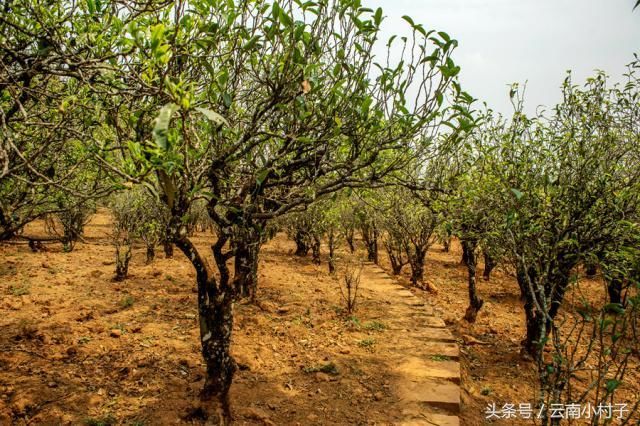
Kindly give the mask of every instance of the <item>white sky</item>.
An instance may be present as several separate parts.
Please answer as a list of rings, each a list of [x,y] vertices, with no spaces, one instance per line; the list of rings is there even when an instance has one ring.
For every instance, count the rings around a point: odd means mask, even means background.
[[[619,81],[626,65],[633,60],[633,53],[640,53],[640,7],[632,12],[636,0],[363,0],[363,6],[373,8],[382,7],[384,11],[383,31],[386,36],[401,31],[407,26],[400,16],[408,15],[426,28],[446,32],[460,43],[452,58],[462,69],[460,77],[465,90],[497,111],[508,114],[512,111],[508,96],[509,83],[527,81],[526,112],[533,112],[538,105],[553,106],[560,98],[560,86],[568,70],[574,71],[574,83],[581,83],[597,69],[604,70],[615,81]]]

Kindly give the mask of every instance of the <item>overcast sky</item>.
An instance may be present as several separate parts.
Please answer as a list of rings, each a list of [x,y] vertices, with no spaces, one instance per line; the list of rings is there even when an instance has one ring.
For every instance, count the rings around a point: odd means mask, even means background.
[[[461,76],[462,84],[471,94],[497,111],[508,114],[511,110],[508,95],[508,84],[527,81],[526,112],[534,112],[537,105],[554,105],[560,98],[560,86],[567,70],[574,70],[574,82],[581,82],[596,69],[602,69],[619,82],[626,65],[633,60],[633,52],[640,53],[640,8],[631,12],[636,0],[363,0],[363,5],[373,8],[381,6],[386,17],[383,27],[384,34],[391,34],[404,24],[400,17],[407,14],[427,28],[445,31],[460,44],[453,56],[455,62],[462,67]]]

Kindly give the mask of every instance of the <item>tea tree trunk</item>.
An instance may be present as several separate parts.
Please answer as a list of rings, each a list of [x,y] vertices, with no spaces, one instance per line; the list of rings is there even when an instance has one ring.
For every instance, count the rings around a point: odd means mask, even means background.
[[[173,243],[172,243],[168,241],[164,241],[163,244],[163,250],[166,258],[173,258],[174,252],[174,250]]]
[[[622,304],[622,278],[619,276],[613,276],[607,283],[607,290],[609,298],[609,302],[611,303]]]
[[[200,325],[200,334],[202,353],[206,366],[206,377],[201,396],[204,401],[216,403],[220,406],[214,407],[215,411],[220,410],[221,417],[227,421],[231,416],[230,411],[229,392],[236,369],[236,363],[230,353],[230,347],[233,324],[233,302],[231,298],[225,295],[221,296],[219,302],[211,299],[204,289],[205,296],[200,296],[202,284],[199,284],[199,300],[198,304]]]
[[[491,273],[495,267],[496,267],[497,263],[495,260],[487,250],[483,250],[484,263],[483,278],[485,281],[489,281]]]
[[[234,286],[236,290],[241,297],[249,298],[251,301],[255,300],[257,289],[257,273],[261,240],[261,235],[260,230],[252,226],[244,228],[239,228],[234,235],[234,245],[236,250],[234,263],[235,265]]]
[[[116,245],[116,264],[115,281],[123,281],[128,275],[128,269],[131,257],[131,243],[127,241],[123,243]]]
[[[462,243],[465,248],[465,252],[467,253],[467,263],[466,263],[468,275],[468,282],[469,304],[464,317],[465,320],[471,323],[475,323],[479,310],[482,308],[484,301],[480,299],[477,292],[476,271],[477,260],[476,255],[476,250],[477,244],[475,241],[465,240]]]
[[[362,235],[367,251],[367,260],[374,263],[374,264],[378,264],[379,259],[378,256],[378,230],[375,224],[376,223],[372,223],[362,227]]]
[[[336,270],[335,263],[335,253],[336,237],[334,229],[330,229],[327,234],[328,252],[329,258],[328,263],[329,273],[334,274]]]
[[[321,265],[321,254],[320,250],[321,246],[321,241],[319,236],[317,235],[313,235],[311,248],[312,252],[312,262],[317,265]]]
[[[543,348],[545,341],[553,326],[552,322],[559,311],[564,295],[569,284],[570,272],[574,264],[560,260],[555,262],[549,269],[549,273],[543,276],[531,267],[527,271],[519,270],[517,274],[517,280],[520,287],[522,300],[523,300],[526,320],[526,339],[522,342],[525,350],[534,357],[538,356]],[[547,311],[542,313],[540,308]]]
[[[354,236],[354,231],[355,230],[351,229],[345,233],[345,239],[349,248],[351,254],[352,252],[352,255],[355,251]]]
[[[424,280],[424,263],[427,251],[426,248],[413,246],[415,247],[407,253],[409,262],[411,269],[411,282],[414,286],[418,286],[422,284]]]
[[[403,254],[404,250],[401,243],[390,237],[384,241],[384,245],[391,265],[393,275],[399,275],[401,272],[403,267],[407,262],[404,258]]]
[[[233,305],[235,297],[235,291],[229,284],[229,272],[225,262],[229,257],[222,254],[222,247],[228,239],[219,239],[213,247],[219,271],[219,282],[217,282],[209,265],[187,238],[183,238],[175,242],[178,247],[192,263],[196,271],[196,275],[198,295],[198,308],[201,348],[202,355],[206,366],[206,376],[204,386],[201,393],[201,399],[206,407],[207,415],[217,415],[220,424],[229,424],[231,416],[229,392],[236,369],[236,363],[230,353],[230,347],[233,328]]]
[[[155,258],[155,247],[152,245],[147,245],[146,250],[146,262],[147,264],[151,264]]]
[[[296,249],[295,254],[296,256],[305,257],[308,253],[309,249],[307,235],[301,231],[297,231],[294,237],[294,240],[296,244]]]

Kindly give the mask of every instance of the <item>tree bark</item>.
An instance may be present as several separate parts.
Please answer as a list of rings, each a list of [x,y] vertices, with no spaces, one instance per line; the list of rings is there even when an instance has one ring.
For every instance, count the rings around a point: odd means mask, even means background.
[[[484,263],[483,278],[485,281],[489,281],[491,273],[493,270],[497,265],[497,263],[490,254],[487,250],[483,250]]]
[[[517,279],[521,292],[521,296],[524,302],[524,308],[526,324],[526,334],[525,338],[522,342],[523,348],[527,353],[535,357],[541,351],[542,347],[540,343],[546,335],[546,323],[542,312],[539,312],[535,305],[535,299],[536,295],[531,293],[529,286],[529,280],[532,284],[535,292],[537,288],[536,282],[538,276],[532,267],[527,271],[521,270],[517,271]],[[541,295],[538,292],[538,297]]]
[[[2,230],[4,231],[0,232],[0,241],[6,241],[12,239],[15,235],[15,231],[13,230]]]
[[[155,247],[152,245],[147,245],[146,250],[146,264],[151,264],[155,258]]]
[[[231,336],[233,329],[233,304],[235,296],[234,289],[229,285],[229,275],[225,262],[228,257],[222,254],[221,250],[228,238],[219,239],[212,248],[217,262],[221,280],[218,284],[209,265],[188,238],[184,237],[175,241],[178,247],[192,263],[196,271],[196,276],[198,292],[198,307],[201,347],[202,355],[206,365],[206,376],[204,386],[200,396],[204,404],[208,415],[216,414],[220,424],[229,424],[231,416],[229,392],[236,369],[236,363],[230,353]]]
[[[253,227],[247,227],[237,231],[234,237],[234,245],[236,250],[234,263],[235,267],[234,274],[234,286],[238,294],[242,297],[248,298],[254,302],[257,291],[257,273],[261,240],[260,230]]]
[[[412,253],[407,253],[408,255],[409,263],[411,267],[411,283],[415,286],[419,286],[419,283],[423,283],[424,269],[424,262],[426,255],[426,250],[421,247],[414,247]]]
[[[164,241],[166,242],[163,242],[163,247],[164,253],[166,258],[173,258],[174,252],[173,243],[172,243],[168,241]]]
[[[301,231],[297,231],[294,237],[294,240],[296,244],[296,248],[295,255],[297,256],[304,257],[308,254],[309,248],[307,244],[307,237],[305,233]]]
[[[397,245],[391,240],[385,240],[384,244],[391,266],[393,275],[399,275],[401,272],[403,267],[406,263],[404,260],[402,255],[403,251],[402,247]]]
[[[451,238],[452,237],[448,237],[443,240],[443,252],[448,253],[450,252]]]
[[[231,336],[233,327],[233,298],[223,295],[220,302],[213,300],[209,297],[199,298],[200,337],[203,357],[206,365],[206,377],[201,396],[201,400],[209,402],[213,401],[218,404],[214,409],[222,419],[224,423],[231,419],[229,392],[236,369],[236,363],[230,353]]]
[[[354,238],[354,232],[355,231],[351,230],[345,233],[345,239],[348,245],[349,249],[352,254],[355,252]]]
[[[538,356],[544,347],[544,343],[552,328],[552,323],[559,310],[569,283],[570,271],[575,264],[564,261],[560,255],[549,270],[554,271],[547,276],[540,277],[532,267],[526,272],[521,270],[517,271],[517,280],[520,288],[525,310],[527,333],[522,343],[525,350],[534,357]],[[548,311],[547,315],[537,309],[535,300],[546,302]],[[528,282],[532,282],[533,294]]]
[[[402,261],[396,256],[394,254],[389,252],[389,259],[391,264],[392,270],[392,274],[395,275],[400,275],[401,272],[404,265]]]
[[[468,255],[467,250],[463,244],[462,247],[462,257],[460,263],[462,265],[467,265],[468,261]]]
[[[619,277],[614,277],[607,282],[607,290],[609,298],[609,303],[613,303],[622,304],[622,279]]]
[[[122,281],[127,278],[128,274],[128,270],[129,264],[131,257],[131,246],[129,242],[116,246],[116,264],[115,281]]]
[[[318,235],[313,235],[312,242],[311,251],[312,249],[312,262],[317,265],[321,265],[321,254],[320,250],[321,246],[321,241]]]
[[[367,252],[367,257],[368,261],[372,262],[377,265],[379,261],[378,252],[378,230],[375,224],[376,223],[372,223],[362,227],[362,236],[366,246]]]
[[[328,243],[328,252],[329,258],[328,263],[329,273],[334,274],[336,270],[335,265],[335,232],[331,229],[328,233],[327,237]]]
[[[475,323],[479,310],[482,308],[484,301],[478,297],[476,282],[476,269],[477,261],[475,253],[477,245],[475,241],[466,240],[461,243],[466,247],[467,259],[468,283],[469,301],[469,305],[466,311],[464,318],[468,323]]]

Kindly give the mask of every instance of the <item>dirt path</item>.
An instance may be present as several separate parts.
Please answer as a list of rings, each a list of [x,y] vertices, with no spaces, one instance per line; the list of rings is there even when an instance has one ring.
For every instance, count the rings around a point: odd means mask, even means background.
[[[441,319],[435,316],[432,307],[422,301],[410,291],[399,284],[378,266],[370,263],[365,265],[361,277],[361,288],[364,296],[380,304],[379,319],[386,321],[391,332],[387,343],[396,350],[388,355],[388,362],[393,373],[392,391],[398,398],[398,410],[401,414],[401,425],[433,425],[446,426],[459,424],[458,414],[460,410],[460,377],[459,350],[455,339]]]
[[[85,424],[128,425],[203,424],[198,409],[204,371],[198,340],[193,268],[179,252],[172,260],[160,256],[150,265],[144,264],[144,247],[135,248],[129,278],[121,283],[113,283],[113,250],[108,244],[80,243],[73,253],[63,253],[57,245],[35,254],[25,245],[0,245],[0,424],[36,424],[77,425]],[[236,425],[341,425],[458,424],[459,398],[458,348],[452,337],[430,308],[372,264],[363,269],[359,305],[352,317],[345,314],[339,288],[342,275],[328,275],[326,261],[315,266],[310,259],[293,256],[293,244],[280,235],[264,247],[259,270],[259,306],[239,302],[236,308],[232,353],[242,366],[230,391]],[[87,229],[89,240],[104,238],[106,218],[97,216]],[[205,249],[210,245],[211,235],[197,235],[196,242]]]

